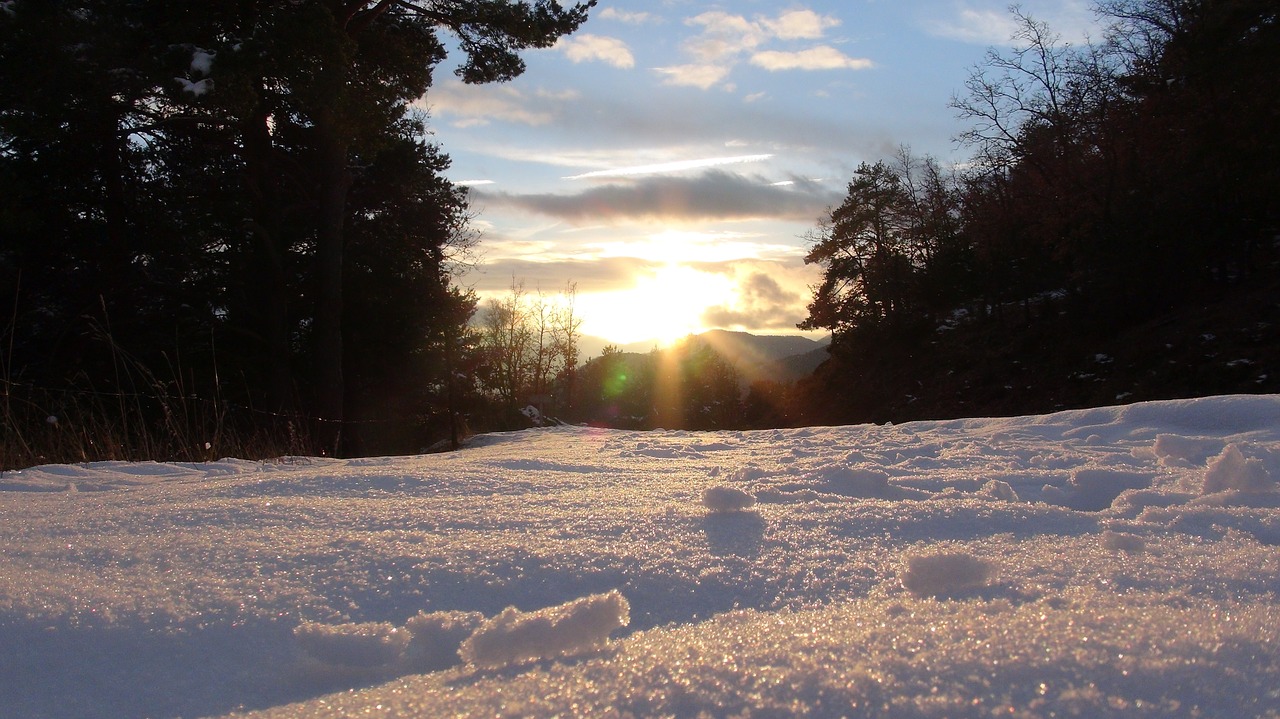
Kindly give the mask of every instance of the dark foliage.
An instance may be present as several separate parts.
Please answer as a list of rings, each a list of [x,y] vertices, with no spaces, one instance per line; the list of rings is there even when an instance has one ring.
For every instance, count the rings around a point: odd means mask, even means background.
[[[583,22],[590,2],[564,8],[553,2],[322,1],[255,0],[234,3],[82,2],[17,2],[0,14],[0,312],[3,321],[4,422],[7,436],[39,436],[31,423],[61,413],[60,428],[90,425],[78,412],[115,403],[130,410],[99,426],[128,426],[80,449],[84,457],[203,457],[237,425],[245,436],[280,427],[283,447],[310,452],[414,451],[437,436],[464,398],[452,380],[470,341],[465,330],[476,301],[451,285],[451,268],[470,243],[465,195],[440,177],[449,159],[425,140],[426,128],[410,105],[425,93],[446,51],[436,35],[443,30],[459,37],[464,55],[458,73],[469,83],[507,80],[524,70],[518,51],[548,45]],[[147,454],[136,439],[167,432],[178,399],[201,416],[177,445]],[[5,443],[4,466],[46,459],[30,442]]]
[[[905,150],[894,162],[860,166],[845,201],[819,229],[808,259],[825,269],[804,327],[833,330],[833,358],[796,390],[793,402],[799,423],[873,421],[1042,412],[1065,408],[1226,392],[1273,392],[1280,388],[1280,356],[1274,327],[1280,315],[1280,140],[1275,132],[1280,110],[1280,19],[1272,3],[1255,0],[1112,0],[1099,7],[1112,21],[1105,45],[1077,49],[1060,43],[1047,26],[1015,11],[1021,46],[1007,54],[991,53],[953,104],[974,126],[960,138],[977,150],[970,171],[947,179]]]

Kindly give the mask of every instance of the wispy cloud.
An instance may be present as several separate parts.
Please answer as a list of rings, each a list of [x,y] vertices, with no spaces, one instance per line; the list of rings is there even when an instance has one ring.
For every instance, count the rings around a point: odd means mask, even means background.
[[[705,90],[712,88],[721,82],[731,72],[731,67],[727,66],[710,64],[689,64],[654,68],[656,72],[664,77],[663,81],[666,85],[693,87]]]
[[[660,18],[652,13],[644,12],[631,12],[619,10],[613,7],[607,7],[600,12],[596,17],[604,20],[612,20],[630,24],[644,24],[652,22],[657,22]]]
[[[634,56],[625,42],[616,38],[590,34],[583,34],[568,37],[559,41],[555,47],[563,52],[566,58],[575,63],[598,61],[622,69],[634,68],[635,63]]]
[[[960,5],[951,16],[934,19],[926,24],[929,31],[940,36],[976,44],[1002,44],[1008,41],[1016,28],[1007,9],[979,8]]]
[[[562,288],[567,278],[576,284],[579,291],[586,293],[612,291],[631,286],[637,274],[652,270],[663,263],[632,257],[590,257],[583,259],[555,259],[547,261],[507,257],[495,257],[462,277],[464,284],[480,293],[500,293],[510,289],[512,278],[525,282],[526,289],[554,292]]]
[[[924,29],[931,34],[973,44],[986,45],[1008,45],[1018,28],[1005,0],[973,0],[962,2],[954,2],[949,13],[931,17],[922,22]],[[1097,23],[1088,0],[1071,0],[1052,2],[1045,0],[1023,1],[1019,6],[1022,11],[1039,20],[1048,22],[1052,30],[1071,42],[1081,41],[1097,30]]]
[[[698,221],[735,221],[751,219],[785,219],[812,222],[839,198],[835,194],[813,185],[801,187],[779,187],[760,179],[713,169],[695,177],[665,176],[644,177],[625,183],[599,186],[574,194],[514,194],[473,191],[477,197],[492,207],[508,207],[558,218],[569,222]]]
[[[559,118],[565,103],[575,99],[579,94],[573,91],[551,92],[542,91],[526,92],[509,85],[468,85],[456,80],[447,80],[432,88],[424,98],[429,111],[434,115],[449,119],[453,125],[460,127],[481,126],[496,121],[535,126],[547,125]]]
[[[740,15],[734,15],[721,11],[709,11],[687,19],[685,24],[702,28],[701,34],[685,42],[685,50],[702,62],[712,62],[730,59],[739,54],[753,50],[768,38],[769,33],[761,23],[751,21]]]
[[[770,71],[791,70],[833,70],[838,69],[861,70],[873,67],[874,63],[870,59],[850,57],[830,46],[823,45],[795,52],[775,51],[765,51],[754,54],[751,59],[752,64]]]
[[[730,329],[794,329],[796,324],[805,318],[804,297],[801,293],[784,289],[773,275],[758,271],[754,271],[737,283],[737,296],[729,303],[709,307],[703,312],[702,321],[706,326]]]
[[[837,18],[821,15],[811,10],[788,10],[772,20],[767,19],[760,21],[776,37],[783,40],[814,39],[822,37],[826,30],[839,26],[840,22]]]
[[[574,180],[592,178],[622,177],[651,174],[669,173],[720,166],[764,161],[772,157],[772,154],[749,155],[693,159],[651,164],[630,166],[599,170],[566,177],[565,179]]]
[[[701,29],[698,34],[684,42],[683,50],[694,61],[687,64],[655,68],[663,77],[664,84],[710,89],[724,82],[735,67],[746,58],[756,66],[771,70],[800,70],[865,69],[873,66],[871,60],[849,57],[828,44],[793,49],[768,46],[776,42],[814,41],[823,38],[827,31],[840,25],[839,19],[806,9],[795,9],[772,16],[759,15],[752,18],[719,10],[704,12],[687,19],[684,24]]]

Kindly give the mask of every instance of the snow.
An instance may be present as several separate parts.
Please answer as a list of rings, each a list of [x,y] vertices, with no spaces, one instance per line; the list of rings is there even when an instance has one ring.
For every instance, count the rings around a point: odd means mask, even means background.
[[[387,622],[351,623],[332,625],[310,622],[303,622],[293,632],[298,647],[303,653],[320,662],[327,664],[356,667],[377,667],[397,661],[403,656],[412,637],[408,632]]]
[[[207,76],[212,72],[212,68],[213,62],[216,56],[216,52],[212,52],[201,48],[194,48],[190,68],[191,72]]]
[[[607,593],[588,596],[555,607],[524,613],[511,606],[476,629],[459,647],[458,654],[463,661],[482,667],[498,667],[508,664],[575,653],[604,643],[614,629],[627,626],[630,621],[630,608],[626,599],[615,590]]]
[[[489,716],[1278,717],[1280,712],[1280,396],[1229,396],[1081,410],[1042,416],[740,432],[631,432],[560,426],[476,437],[459,453],[384,458],[49,465],[0,475],[0,717],[194,717]]]
[[[703,506],[714,512],[729,512],[747,509],[754,506],[756,502],[755,497],[746,491],[731,486],[717,485],[706,489],[702,496]]]
[[[183,91],[191,94],[196,97],[204,95],[211,91],[213,87],[213,80],[210,78],[205,78],[198,81],[191,81],[190,79],[182,77],[175,77],[174,80],[181,86]]]
[[[965,552],[944,552],[935,554],[908,556],[902,576],[902,584],[910,592],[918,596],[936,596],[962,592],[987,585],[996,570],[995,565],[989,561]]]

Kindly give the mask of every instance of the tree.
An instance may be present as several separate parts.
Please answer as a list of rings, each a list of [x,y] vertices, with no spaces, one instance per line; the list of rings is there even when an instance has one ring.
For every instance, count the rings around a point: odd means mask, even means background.
[[[848,187],[847,197],[813,233],[813,244],[804,261],[824,266],[823,282],[817,287],[802,329],[828,329],[838,334],[881,326],[906,327],[927,318],[930,309],[941,312],[956,293],[940,286],[944,276],[960,283],[965,254],[960,233],[958,200],[955,189],[932,158],[916,158],[903,146],[894,161],[860,165]]]
[[[509,292],[503,297],[488,300],[480,317],[480,334],[487,365],[487,385],[501,404],[513,409],[539,400],[544,406],[540,409],[558,409],[568,405],[577,368],[580,319],[575,314],[576,287],[571,281],[557,298],[549,298],[539,290],[531,298],[522,281],[513,278]],[[559,397],[551,397],[551,406],[545,400],[553,394]]]
[[[109,355],[87,351],[92,336],[67,337],[86,315],[100,328],[110,320],[113,343],[132,348],[141,363],[199,359],[217,387],[232,377],[237,403],[270,414],[320,417],[326,451],[338,450],[345,421],[372,385],[394,385],[393,374],[423,372],[432,337],[461,336],[457,329],[442,333],[439,323],[465,323],[469,298],[450,289],[449,253],[470,243],[464,195],[439,178],[448,158],[424,141],[425,125],[410,107],[426,91],[445,52],[439,33],[453,34],[464,54],[458,73],[467,82],[505,81],[524,71],[520,50],[547,46],[582,23],[593,1],[565,8],[553,2],[266,0],[198,5],[141,0],[116,3],[82,0],[71,3],[15,3],[0,14],[0,175],[5,239],[0,254],[0,275],[27,288],[3,299],[5,315],[22,314],[13,337],[15,371],[65,377],[112,377]],[[374,316],[391,310],[414,313],[399,329]],[[379,358],[358,346],[365,342],[395,351]]]
[[[554,351],[560,363],[558,379],[563,386],[564,409],[572,415],[580,356],[579,344],[581,337],[580,328],[583,320],[576,314],[577,285],[573,282],[568,280],[561,294],[562,302],[555,310],[552,320],[552,339]]]

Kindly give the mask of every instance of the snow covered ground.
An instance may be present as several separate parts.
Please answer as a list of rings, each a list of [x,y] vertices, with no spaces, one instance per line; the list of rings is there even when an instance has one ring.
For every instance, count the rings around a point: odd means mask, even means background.
[[[1280,716],[1280,396],[1242,396],[1131,405],[1034,417],[748,432],[639,432],[554,428],[479,437],[464,451],[443,455],[347,460],[222,461],[206,464],[107,463],[46,466],[0,476],[0,717],[192,717],[244,712],[256,717],[387,716],[706,716],[719,717]]]

